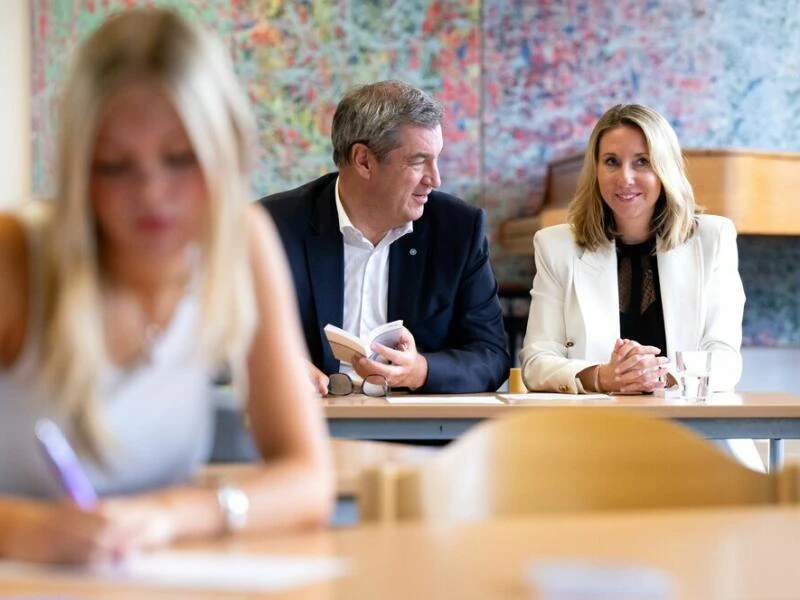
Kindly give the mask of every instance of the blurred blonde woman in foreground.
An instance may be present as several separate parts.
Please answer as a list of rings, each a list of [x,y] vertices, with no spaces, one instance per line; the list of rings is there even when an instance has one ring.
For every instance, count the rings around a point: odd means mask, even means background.
[[[614,106],[601,117],[590,136],[575,198],[569,204],[568,224],[542,229],[534,237],[536,270],[527,333],[520,356],[525,384],[531,390],[567,392],[650,392],[676,383],[667,366],[678,350],[710,350],[714,356],[710,385],[716,390],[731,390],[741,377],[742,365],[740,350],[745,296],[739,274],[735,228],[725,217],[698,214],[676,134],[667,121],[652,108],[631,104]]]
[[[288,271],[276,235],[261,209],[249,206],[247,176],[254,144],[251,118],[223,47],[169,10],[136,10],[114,16],[82,45],[63,99],[56,199],[51,211],[39,226],[11,215],[0,215],[0,453],[0,556],[42,562],[102,562],[118,560],[131,550],[158,547],[183,538],[207,536],[244,529],[267,529],[325,522],[332,502],[332,476],[324,420],[305,378],[303,345]],[[211,373],[227,363],[245,400],[253,437],[265,463],[246,478],[208,486],[191,485],[192,474],[209,456],[214,426],[209,384]],[[78,450],[90,479],[101,498],[95,509],[85,510],[57,498],[58,485],[34,442],[34,424],[43,416],[58,423]]]

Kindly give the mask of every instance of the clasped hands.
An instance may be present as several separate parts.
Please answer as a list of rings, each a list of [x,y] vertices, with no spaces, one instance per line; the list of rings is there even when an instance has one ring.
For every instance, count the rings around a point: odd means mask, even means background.
[[[633,340],[618,339],[615,344],[608,363],[599,366],[598,379],[601,392],[618,392],[622,393],[649,392],[667,387],[672,383],[667,367],[669,359],[663,356],[658,356],[660,349],[656,347],[643,345]]]
[[[370,375],[383,375],[390,387],[405,387],[414,390],[425,384],[428,374],[428,363],[424,356],[418,353],[414,337],[409,330],[404,327],[400,333],[397,348],[391,348],[378,343],[373,343],[371,349],[390,364],[371,360],[365,357],[353,357],[352,366],[358,375],[364,378]],[[321,396],[325,396],[328,392],[328,376],[309,362],[308,367],[311,380],[314,387]]]

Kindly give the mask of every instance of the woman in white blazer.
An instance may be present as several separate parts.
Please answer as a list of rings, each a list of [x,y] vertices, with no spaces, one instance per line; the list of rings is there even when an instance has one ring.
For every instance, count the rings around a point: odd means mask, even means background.
[[[711,386],[716,390],[732,389],[740,378],[742,365],[740,351],[742,315],[745,298],[737,266],[736,232],[731,221],[720,216],[699,216],[676,135],[666,120],[654,110],[640,105],[616,105],[601,117],[590,137],[576,195],[569,206],[568,223],[540,230],[534,238],[536,272],[526,336],[520,356],[525,384],[531,390],[567,392],[649,392],[675,383],[667,368],[676,351],[700,349],[713,351]]]

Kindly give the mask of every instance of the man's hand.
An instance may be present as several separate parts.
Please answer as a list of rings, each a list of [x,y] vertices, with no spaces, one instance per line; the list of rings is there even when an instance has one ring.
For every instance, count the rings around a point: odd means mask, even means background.
[[[329,377],[320,370],[310,361],[306,361],[309,378],[313,386],[316,393],[323,397],[327,395],[328,391]]]
[[[385,364],[362,357],[354,358],[352,365],[355,371],[363,378],[377,374],[385,377],[390,387],[407,387],[412,390],[416,390],[424,385],[427,380],[428,372],[428,363],[424,356],[418,353],[413,335],[407,329],[403,328],[396,348],[390,348],[377,343],[373,343],[372,350],[392,364]]]

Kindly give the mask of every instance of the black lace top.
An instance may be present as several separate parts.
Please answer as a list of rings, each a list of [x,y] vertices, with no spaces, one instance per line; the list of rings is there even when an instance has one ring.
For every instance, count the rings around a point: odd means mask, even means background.
[[[657,346],[661,351],[661,355],[666,355],[666,338],[656,256],[654,251],[655,238],[639,244],[628,245],[616,240],[621,338],[634,340],[644,345]]]

